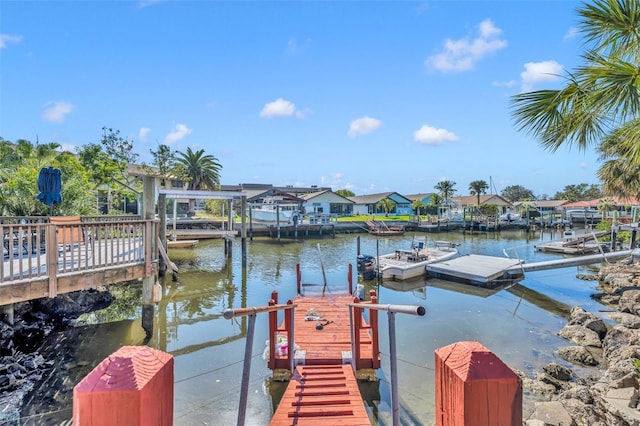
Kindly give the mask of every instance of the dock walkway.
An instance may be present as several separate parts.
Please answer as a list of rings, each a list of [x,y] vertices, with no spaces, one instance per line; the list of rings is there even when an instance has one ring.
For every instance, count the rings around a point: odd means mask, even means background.
[[[270,425],[371,425],[360,393],[354,368],[377,368],[379,364],[379,354],[369,326],[361,318],[358,322],[361,326],[356,328],[357,354],[354,359],[352,348],[352,331],[348,304],[354,302],[353,296],[347,294],[337,295],[332,294],[313,296],[297,296],[293,302],[295,308],[293,322],[295,371],[271,421]],[[275,368],[284,368],[287,364],[288,353],[275,351]],[[275,332],[279,335],[286,334],[287,319]]]

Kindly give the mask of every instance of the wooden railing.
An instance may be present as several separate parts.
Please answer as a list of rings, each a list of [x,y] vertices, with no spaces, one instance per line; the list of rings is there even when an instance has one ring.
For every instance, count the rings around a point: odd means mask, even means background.
[[[77,287],[83,288],[92,287],[102,284],[108,284],[122,276],[134,279],[153,274],[156,270],[157,252],[155,245],[157,227],[156,221],[130,220],[113,221],[111,217],[90,221],[77,215],[76,217],[56,217],[46,218],[51,222],[22,220],[15,223],[11,220],[0,220],[0,227],[3,237],[3,264],[0,270],[0,304],[8,303],[6,297],[22,301],[31,298],[48,296],[52,297],[59,292],[58,283],[61,277],[77,275],[87,275],[65,280],[70,287],[63,291],[72,291]],[[41,284],[45,281],[49,290],[38,296],[27,296],[23,293],[32,294],[31,290],[18,290],[18,286],[23,285],[28,287]],[[107,282],[100,283],[90,273],[99,271],[100,276],[107,277]],[[126,269],[120,274],[113,274],[114,269]],[[6,289],[10,286],[14,287],[10,292]]]

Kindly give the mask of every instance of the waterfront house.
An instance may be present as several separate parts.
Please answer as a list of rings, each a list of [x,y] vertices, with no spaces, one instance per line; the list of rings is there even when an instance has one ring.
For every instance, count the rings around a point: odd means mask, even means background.
[[[412,201],[406,197],[396,192],[387,192],[383,193],[373,194],[359,196],[347,197],[354,203],[353,210],[353,215],[363,215],[384,214],[385,212],[384,208],[379,203],[383,200],[388,199],[392,201],[394,206],[393,207],[389,214],[398,215],[411,215],[413,212],[412,205]]]
[[[353,214],[354,202],[351,200],[336,193],[329,189],[321,191],[304,194],[300,198],[304,200],[303,207],[304,214],[330,214],[333,216],[349,216]]]
[[[504,210],[515,207],[514,205],[506,199],[499,195],[495,194],[481,194],[480,197],[480,203],[478,204],[478,195],[458,196],[450,197],[450,201],[455,204],[458,208],[463,209],[467,207],[471,207],[481,205],[495,205]]]

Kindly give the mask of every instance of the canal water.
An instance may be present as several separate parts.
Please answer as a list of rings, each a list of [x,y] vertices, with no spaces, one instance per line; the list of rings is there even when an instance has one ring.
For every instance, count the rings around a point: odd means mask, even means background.
[[[222,240],[203,240],[195,248],[170,250],[169,254],[180,270],[176,282],[166,276],[162,301],[156,306],[153,335],[149,338],[141,328],[140,289],[138,285],[118,287],[118,301],[108,309],[83,317],[76,327],[52,335],[46,356],[56,365],[52,371],[28,397],[22,415],[22,424],[71,424],[73,387],[100,362],[123,345],[148,345],[174,355],[174,425],[235,425],[237,420],[247,325],[246,319],[225,320],[221,314],[225,309],[266,305],[273,291],[278,291],[280,304],[296,296],[296,263],[301,265],[303,284],[323,284],[326,278],[328,292],[347,290],[348,264],[352,264],[355,277],[358,242],[362,253],[376,255],[410,247],[414,234],[408,233],[403,236],[377,237],[366,234],[295,240],[255,238],[247,244],[247,268],[242,268],[240,238],[233,243],[232,257],[226,258]],[[586,267],[572,267],[528,273],[520,283],[491,290],[440,280],[426,280],[378,285],[375,281],[365,282],[366,289],[377,289],[380,303],[422,305],[427,313],[422,317],[398,314],[395,318],[399,393],[402,425],[434,425],[434,350],[459,341],[478,341],[495,353],[508,365],[533,376],[550,362],[565,363],[553,353],[570,343],[556,335],[566,323],[570,308],[577,305],[602,317],[604,308],[589,296],[596,292],[597,281],[580,280],[575,275],[592,271]],[[450,232],[439,234],[426,234],[429,239],[459,242],[460,253],[517,257],[528,262],[555,259],[562,256],[535,251],[534,244],[561,238],[560,231],[529,232],[514,230],[498,234]],[[284,384],[271,381],[271,374],[263,357],[268,331],[267,314],[257,315],[246,418],[246,425],[267,425],[284,389]],[[373,425],[391,424],[391,412],[388,316],[381,311],[380,324],[382,362],[377,381],[360,385]],[[534,398],[525,394],[525,413],[531,410]],[[591,371],[577,369],[576,373],[586,377]]]

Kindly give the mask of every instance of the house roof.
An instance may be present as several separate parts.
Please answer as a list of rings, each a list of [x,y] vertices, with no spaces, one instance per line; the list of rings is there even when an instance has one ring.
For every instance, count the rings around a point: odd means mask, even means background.
[[[330,189],[320,191],[306,194],[300,196],[300,198],[306,201],[309,201],[325,194],[330,194],[335,197],[339,197],[345,201],[345,203],[353,204],[353,201],[346,197],[341,196],[341,195],[334,192]]]
[[[357,196],[348,197],[348,199],[359,205],[370,204],[375,204],[384,199],[388,198],[392,195],[396,195],[407,200],[407,202],[413,201],[404,196],[396,192],[383,192],[385,193],[372,194]]]
[[[509,201],[502,197],[498,195],[494,194],[481,194],[480,197],[480,204],[490,204],[505,205],[509,206],[513,204],[509,202]],[[450,200],[461,206],[478,205],[478,196],[474,195],[469,195],[467,196],[462,196],[450,197]]]
[[[540,208],[555,208],[564,207],[570,201],[566,200],[535,200],[531,201],[519,201],[512,203],[516,206],[529,205]]]
[[[434,193],[421,193],[417,194],[405,195],[405,197],[412,201],[421,200],[428,198],[434,195]]]

